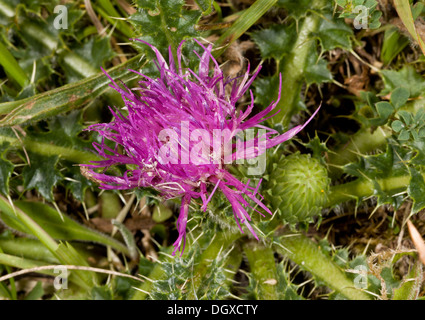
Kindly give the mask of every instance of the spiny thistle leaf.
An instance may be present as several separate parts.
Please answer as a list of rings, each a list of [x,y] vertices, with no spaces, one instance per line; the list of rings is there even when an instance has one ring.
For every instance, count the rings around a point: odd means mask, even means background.
[[[317,32],[314,33],[318,36],[323,51],[328,51],[337,48],[342,48],[350,51],[352,47],[350,38],[353,34],[352,28],[339,19],[335,19],[330,13],[326,13],[323,19],[320,20],[320,25]]]
[[[135,3],[139,6],[138,12],[128,18],[142,37],[138,37],[148,42],[158,48],[161,52],[165,53],[168,47],[171,46],[175,52],[179,43],[184,39],[197,37],[198,33],[195,27],[201,16],[200,12],[196,10],[187,10],[184,6],[184,0],[163,0],[147,1],[143,0]],[[150,55],[152,55],[151,51],[145,45],[136,42],[135,45]]]
[[[286,54],[290,52],[296,40],[297,35],[295,23],[288,26],[281,24],[274,24],[269,28],[256,31],[252,32],[251,36],[255,43],[259,46],[261,53],[262,59],[268,59],[272,58],[278,61],[282,60]]]
[[[26,190],[35,188],[39,191],[42,196],[49,201],[53,201],[53,188],[59,181],[63,179],[62,175],[55,168],[59,158],[58,156],[49,156],[45,157],[33,152],[28,152],[29,159],[30,163],[25,167],[22,173],[24,180],[24,187]]]

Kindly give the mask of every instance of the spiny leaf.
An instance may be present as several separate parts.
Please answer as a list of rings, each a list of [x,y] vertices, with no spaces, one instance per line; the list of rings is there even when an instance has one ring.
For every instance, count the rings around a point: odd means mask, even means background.
[[[293,17],[295,20],[299,20],[300,18],[305,17],[308,12],[309,9],[311,9],[311,1],[309,0],[302,0],[298,1],[290,0],[278,0],[277,5],[278,6],[285,8],[288,12],[289,16]]]
[[[203,14],[208,14],[212,10],[212,6],[213,0],[195,0],[195,1],[201,9],[203,12]]]
[[[69,188],[76,199],[82,202],[84,201],[85,192],[89,187],[93,186],[93,181],[89,180],[82,175],[80,171],[80,166],[74,166],[70,162],[65,165],[67,167],[67,171],[63,174],[72,180],[66,180],[65,184]]]
[[[309,85],[314,84],[312,83],[318,84],[326,82],[332,81],[332,75],[330,71],[327,67],[327,61],[321,57],[319,60],[317,54],[311,54],[308,58],[308,63],[305,71],[305,75],[306,83]]]
[[[262,59],[268,59],[272,58],[279,61],[287,54],[291,51],[291,49],[295,42],[297,36],[295,23],[288,26],[281,24],[273,24],[270,28],[256,31],[252,32],[251,36],[254,42],[259,46],[261,53]]]
[[[381,154],[361,157],[358,163],[350,163],[343,168],[345,172],[351,175],[359,177],[359,179],[367,179],[372,183],[373,189],[373,195],[377,197],[379,206],[385,203],[391,204],[397,209],[402,203],[403,196],[395,196],[393,195],[407,189],[403,188],[400,188],[396,190],[385,191],[385,186],[382,186],[378,181],[388,178],[406,175],[408,172],[406,165],[412,157],[413,153],[397,145],[394,141],[390,140],[386,152]]]
[[[58,161],[58,156],[47,156],[49,157],[42,156],[36,153],[28,152],[29,159],[30,163],[24,169],[22,173],[24,180],[24,185],[25,189],[31,189],[36,188],[40,193],[43,197],[49,201],[53,201],[53,188],[58,181],[62,180],[62,177],[57,169],[55,169],[56,165]]]
[[[331,14],[325,14],[323,19],[320,20],[320,24],[316,34],[318,37],[322,47],[322,51],[328,51],[336,48],[340,48],[348,50],[351,50],[351,43],[350,38],[353,34],[353,30],[342,20],[333,18]]]
[[[100,67],[104,67],[104,63],[112,58],[116,55],[112,49],[110,43],[110,37],[91,37],[90,39],[81,45],[74,47],[70,47],[73,53],[85,58],[86,63],[91,64],[91,67],[97,70],[100,70]],[[84,67],[84,66],[73,65],[69,64],[63,64],[64,69],[67,77],[67,82],[70,83],[81,79],[81,70],[78,69]]]
[[[274,75],[274,76],[258,78],[254,81],[255,91],[255,102],[263,107],[267,107],[271,102],[275,100],[276,90],[279,85],[279,79],[278,75]]]
[[[69,114],[61,115],[54,117],[48,121],[48,131],[39,133],[35,132],[28,132],[27,134],[29,138],[38,141],[74,149],[75,150],[87,151],[91,149],[91,141],[85,141],[77,136],[85,129],[81,123],[82,112],[79,110],[72,110]]]
[[[184,39],[198,37],[198,32],[194,29],[201,16],[201,12],[194,10],[186,10],[182,8],[184,4],[183,0],[156,0],[149,3],[146,1],[138,1],[137,4],[140,5],[138,12],[132,15],[129,19],[141,34],[140,38],[148,42],[156,47],[165,54],[170,45],[175,52],[180,42]],[[134,45],[145,50],[150,57],[153,53],[146,46],[136,41]]]

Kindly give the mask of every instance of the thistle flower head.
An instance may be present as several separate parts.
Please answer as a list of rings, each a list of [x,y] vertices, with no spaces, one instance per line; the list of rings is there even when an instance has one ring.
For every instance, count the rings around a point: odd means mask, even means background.
[[[154,46],[145,42],[156,54],[156,65],[161,77],[154,79],[133,70],[141,77],[138,87],[130,89],[123,84],[119,85],[111,78],[111,87],[120,93],[125,103],[126,115],[119,110],[110,109],[115,118],[109,123],[102,123],[89,126],[88,130],[97,131],[103,140],[92,145],[104,160],[88,164],[90,176],[100,183],[102,189],[128,189],[149,187],[157,190],[164,199],[168,199],[178,197],[182,197],[180,213],[176,224],[179,235],[174,244],[175,250],[184,251],[189,205],[192,199],[201,199],[204,212],[215,191],[220,191],[225,195],[231,204],[236,222],[242,232],[242,223],[258,238],[249,222],[251,218],[247,211],[251,204],[256,204],[269,214],[272,212],[261,202],[261,196],[257,193],[261,179],[256,187],[249,186],[250,181],[244,184],[226,170],[226,165],[235,161],[239,163],[245,159],[252,159],[265,154],[266,149],[273,147],[291,138],[304,128],[314,115],[305,124],[295,127],[283,134],[261,125],[280,99],[280,87],[278,100],[257,114],[251,115],[254,105],[254,94],[250,90],[251,102],[243,111],[236,108],[237,102],[246,92],[260,71],[259,66],[250,77],[250,67],[243,76],[235,78],[226,78],[212,55],[212,46],[205,47],[199,43],[203,51],[202,55],[198,55],[199,61],[198,73],[182,67],[182,41],[177,50],[177,61],[174,61],[170,48],[169,63]],[[116,164],[126,165],[128,169],[121,177],[96,172],[96,168],[107,168]],[[239,138],[242,132],[256,128],[257,133],[245,141]],[[110,148],[105,143],[106,139],[114,142],[116,147]],[[214,67],[210,71],[210,61]]]

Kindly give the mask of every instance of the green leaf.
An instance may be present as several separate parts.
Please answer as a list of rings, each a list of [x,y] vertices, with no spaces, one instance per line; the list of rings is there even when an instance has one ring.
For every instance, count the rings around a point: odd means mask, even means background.
[[[91,291],[92,299],[95,300],[112,300],[112,295],[108,287],[103,286],[105,287],[93,287]]]
[[[393,121],[391,125],[392,129],[396,132],[400,132],[405,126],[404,126],[403,122],[399,121],[401,120],[396,120],[394,121]]]
[[[388,295],[392,295],[394,289],[399,287],[400,285],[400,281],[396,279],[395,278],[391,267],[384,267],[381,272],[381,276],[384,280],[386,285]]]
[[[408,64],[398,71],[392,70],[380,70],[385,84],[385,88],[379,93],[382,95],[388,94],[401,87],[408,90],[411,98],[417,97],[423,93],[425,89],[425,81],[421,75],[417,73],[414,67]]]
[[[41,298],[44,294],[44,290],[42,286],[42,282],[39,281],[33,289],[25,296],[24,300],[37,300]]]
[[[81,45],[76,46],[70,48],[74,54],[84,57],[85,63],[87,63],[96,70],[100,70],[100,67],[104,67],[104,63],[109,60],[113,58],[116,54],[112,49],[110,43],[110,37],[91,37],[90,39]],[[80,80],[82,74],[85,74],[86,70],[81,70],[85,66],[80,64],[67,64],[63,63],[63,68],[64,68],[68,83],[74,82]],[[63,55],[62,59],[66,58],[70,55]]]
[[[214,52],[214,56],[217,57],[221,55],[227,47],[240,37],[253,25],[270,9],[276,4],[277,0],[256,0],[250,7],[246,9],[232,25],[232,26],[225,31],[215,43],[216,49],[218,50]]]
[[[155,46],[164,54],[168,53],[168,45],[173,49],[174,55],[180,42],[187,38],[193,38],[198,36],[195,26],[201,17],[201,12],[194,10],[187,10],[183,9],[184,0],[157,0],[150,3],[152,4],[147,4],[147,1],[139,1],[136,3],[141,5],[136,13],[130,16],[129,20],[136,28],[141,35],[139,38],[144,40]],[[135,46],[142,49],[147,52],[149,56],[153,56],[152,51],[145,45],[139,42],[134,42]]]
[[[62,264],[66,265],[89,266],[87,262],[79,253],[70,243],[66,242],[67,243],[60,243],[54,253],[57,258],[59,259]],[[73,270],[70,275],[70,279],[86,290],[90,290],[98,280],[97,278],[97,274],[93,272],[88,273],[84,271],[78,270]]]
[[[11,128],[0,128],[0,139],[1,141],[10,143],[11,147],[20,148],[24,148],[28,151],[36,153],[40,155],[49,157],[54,156],[58,156],[63,159],[76,163],[87,163],[94,160],[98,160],[101,159],[92,152],[85,150],[78,150],[84,142],[70,146],[65,146],[59,145],[67,142],[66,138],[58,145],[55,143],[59,143],[57,137],[54,137],[48,133],[44,135],[28,134],[20,139],[15,134]]]
[[[300,234],[294,234],[292,235],[287,235],[280,238],[278,244],[274,247],[279,253],[287,257],[297,264],[303,269],[309,272],[317,279],[330,288],[339,292],[347,298],[355,300],[366,300],[370,299],[368,295],[361,290],[355,288],[353,281],[348,278],[340,267],[319,249],[317,244],[305,236]]]
[[[397,27],[393,27],[385,30],[383,43],[382,44],[381,53],[380,57],[382,62],[386,65],[390,64],[393,59],[407,46],[410,42],[408,38],[402,35]]]
[[[419,171],[414,168],[409,168],[411,177],[408,188],[407,187],[408,195],[412,198],[413,202],[412,209],[412,213],[416,213],[424,208],[425,208],[425,196],[424,198],[425,190],[425,183],[424,179],[422,175]]]
[[[396,110],[400,108],[405,105],[408,99],[410,94],[408,89],[401,87],[400,87],[398,88],[397,88],[392,92],[390,100],[392,104]]]
[[[212,6],[213,0],[195,0],[195,1],[201,9],[204,15],[210,13],[212,9]]]
[[[92,146],[91,141],[82,140],[79,136],[84,129],[83,125],[81,124],[82,118],[82,114],[81,110],[74,110],[69,113],[64,115],[59,115],[50,119],[47,126],[48,131],[39,133],[28,130],[28,138],[39,141],[55,145],[83,151],[91,150]]]
[[[70,163],[65,164],[65,166],[68,169],[64,175],[70,179],[66,181],[66,185],[71,191],[75,198],[81,202],[85,201],[84,200],[85,192],[89,187],[93,186],[93,182],[82,175],[79,166],[74,166]]]
[[[329,149],[326,145],[326,142],[322,142],[318,136],[316,131],[316,134],[314,138],[310,139],[308,143],[302,144],[306,147],[313,151],[313,157],[314,157],[323,161],[323,157],[325,153],[329,151]]]
[[[413,39],[417,41],[421,49],[423,54],[425,54],[425,44],[422,39],[422,37],[421,37],[416,29],[414,20],[409,0],[394,0],[394,5],[399,16],[401,20]]]
[[[357,177],[361,179],[365,179],[371,182],[373,193],[378,199],[378,204],[388,203],[397,207],[401,204],[399,198],[393,195],[406,190],[406,184],[401,187],[394,189],[387,186],[381,183],[384,179],[390,179],[394,177],[406,176],[408,174],[408,170],[406,167],[406,163],[412,158],[412,152],[399,146],[393,140],[389,140],[386,152],[380,154],[361,157],[358,163],[351,163],[345,166],[344,167],[344,171],[349,174]]]
[[[0,42],[0,65],[2,65],[5,70],[10,76],[13,79],[22,87],[24,87],[29,81],[27,75],[22,69],[19,65],[18,63],[13,56],[4,45]]]
[[[24,185],[25,189],[29,189],[36,188],[44,198],[50,201],[54,201],[53,194],[53,188],[58,181],[62,180],[62,177],[57,169],[55,169],[56,165],[58,161],[58,156],[50,156],[48,157],[42,156],[36,153],[28,152],[29,159],[30,163],[25,167],[22,173],[24,180]]]
[[[327,61],[321,57],[317,62],[317,55],[313,54],[309,55],[307,64],[305,72],[305,78],[308,85],[315,83],[316,84],[320,84],[320,83],[332,81],[332,75],[330,71],[327,66]]]
[[[315,33],[318,37],[322,47],[322,51],[328,51],[337,48],[341,48],[347,50],[351,50],[352,47],[350,38],[353,34],[352,28],[348,26],[345,22],[340,19],[336,19],[330,14],[325,14],[323,19],[320,20],[320,24],[318,29]]]
[[[412,114],[404,110],[401,110],[397,112],[397,114],[403,121],[406,125],[407,126],[409,126],[412,122]]]
[[[287,54],[290,52],[295,42],[297,36],[295,23],[288,26],[279,24],[274,24],[269,28],[256,31],[252,32],[251,36],[253,40],[258,46],[260,48],[262,59],[268,59],[272,58],[279,61]]]
[[[125,225],[114,219],[112,219],[112,223],[120,232],[126,244],[131,258],[135,260],[138,258],[138,252],[136,243],[134,239],[134,237],[130,230],[127,230],[129,229],[125,227]]]
[[[415,21],[423,11],[425,7],[424,3],[420,2],[416,2],[411,8],[412,12],[412,16]]]
[[[158,3],[154,0],[155,1],[149,0],[136,0],[135,2],[136,6],[142,9],[150,10],[155,11],[156,9],[156,3]]]
[[[5,159],[5,155],[9,146],[9,142],[3,142],[0,146],[0,193],[1,193],[6,196],[9,194],[9,180],[11,176],[14,169],[14,166],[9,160]]]
[[[386,121],[389,117],[394,111],[394,110],[393,106],[389,103],[385,101],[382,101],[375,104],[378,113],[381,119],[382,120],[386,122]]]
[[[421,287],[422,281],[422,267],[420,262],[417,262],[412,268],[410,272],[405,277],[400,287],[395,289],[394,288],[393,300],[416,300],[419,295]]]
[[[410,132],[405,129],[402,129],[400,132],[400,133],[398,137],[399,140],[408,140],[410,137]]]
[[[264,108],[270,105],[277,98],[276,91],[279,86],[279,79],[278,75],[273,75],[275,76],[258,78],[254,81],[255,91],[255,103],[256,103],[264,107]]]
[[[115,249],[126,254],[129,254],[128,249],[123,244],[112,238],[106,235],[88,228],[80,224],[63,214],[60,215],[56,210],[45,204],[38,202],[17,201],[13,204],[25,213],[45,230],[52,238],[61,240],[72,241],[88,241],[98,243],[106,246],[110,246]],[[0,217],[3,222],[11,228],[20,232],[31,235],[33,234],[15,215],[12,211],[1,210]]]
[[[301,0],[297,1],[291,0],[278,0],[277,5],[284,8],[288,11],[288,15],[294,18],[295,20],[299,20],[301,18],[306,16],[308,12],[311,8],[311,1],[309,0]]]

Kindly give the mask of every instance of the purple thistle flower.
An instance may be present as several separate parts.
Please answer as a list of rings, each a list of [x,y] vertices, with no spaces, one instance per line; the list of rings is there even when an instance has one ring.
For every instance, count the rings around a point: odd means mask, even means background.
[[[189,207],[191,200],[201,198],[204,212],[213,195],[218,189],[224,194],[231,204],[236,222],[242,233],[241,222],[247,227],[258,241],[257,236],[249,222],[251,218],[245,209],[251,206],[247,200],[251,200],[268,213],[273,214],[257,197],[257,192],[262,179],[255,188],[241,182],[226,170],[225,159],[237,160],[255,158],[271,148],[291,138],[304,128],[317,112],[319,107],[305,124],[297,126],[280,135],[274,130],[260,125],[277,104],[280,98],[281,78],[278,99],[262,111],[248,119],[254,106],[254,97],[250,89],[251,103],[243,112],[236,109],[236,103],[246,92],[260,71],[261,65],[249,78],[249,64],[246,73],[241,77],[226,80],[217,62],[211,54],[212,46],[205,47],[198,42],[204,51],[200,59],[198,74],[191,70],[182,68],[182,41],[177,50],[177,67],[170,49],[169,65],[157,49],[148,43],[139,40],[149,46],[155,53],[157,59],[155,63],[160,73],[160,78],[154,79],[133,70],[142,77],[137,88],[130,89],[124,85],[120,86],[108,75],[112,83],[110,86],[121,94],[129,116],[125,116],[118,110],[110,109],[114,117],[113,122],[90,125],[87,130],[97,131],[102,138],[102,143],[93,143],[94,148],[105,160],[92,162],[88,170],[91,177],[100,183],[100,189],[127,189],[150,187],[158,191],[164,199],[182,197],[180,213],[176,225],[179,235],[174,244],[173,256],[177,250],[184,251]],[[241,142],[231,143],[239,132],[252,128],[262,129],[265,133],[241,144]],[[130,165],[128,170],[121,176],[113,176],[96,172],[94,168],[106,168],[118,164]],[[217,132],[228,132],[224,139],[230,146],[227,153],[220,148],[219,152],[206,142],[217,140]],[[190,153],[196,145],[203,155],[198,158],[198,163],[190,163],[188,158]],[[115,149],[108,147],[105,143],[105,139],[115,142]],[[199,149],[199,138],[193,139],[188,138],[193,134],[198,137],[202,134],[202,143]],[[215,66],[210,74],[210,60]],[[265,143],[260,147],[260,137]],[[168,152],[160,152],[165,148]]]

